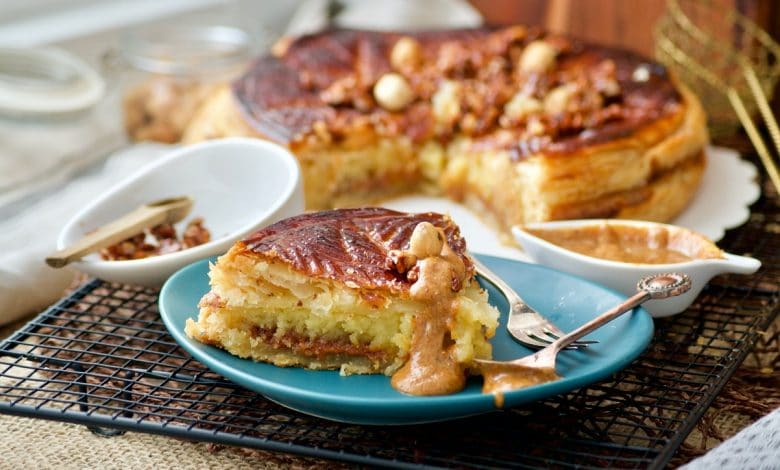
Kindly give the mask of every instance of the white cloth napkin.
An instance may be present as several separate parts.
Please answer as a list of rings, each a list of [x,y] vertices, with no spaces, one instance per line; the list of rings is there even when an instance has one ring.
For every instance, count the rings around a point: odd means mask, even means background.
[[[95,165],[111,151],[126,143],[120,114],[117,110],[115,99],[107,98],[92,109],[79,114],[54,118],[20,118],[0,117],[0,325],[11,322],[22,316],[43,308],[60,297],[73,278],[73,272],[66,270],[53,270],[43,263],[44,256],[54,249],[57,234],[69,217],[94,195],[105,189],[107,185],[78,183],[55,192],[47,199],[37,204],[33,202],[58,186],[63,186],[78,173]],[[84,192],[77,195],[80,187]]]
[[[685,470],[775,470],[780,468],[780,407],[749,426],[704,455],[681,467]]]
[[[20,118],[0,117],[0,208],[4,208],[36,192],[62,183],[79,171],[95,163],[112,151],[126,144],[121,115],[118,111],[115,96],[111,95],[92,109],[81,114],[56,118]]]
[[[139,144],[117,153],[110,157],[104,165],[73,181],[45,199],[29,206],[14,216],[0,222],[0,324],[12,322],[22,316],[43,308],[58,299],[73,280],[76,272],[67,269],[54,269],[47,266],[44,261],[45,257],[55,249],[57,235],[66,222],[97,195],[103,193],[113,185],[161,155],[169,147],[161,144]]]

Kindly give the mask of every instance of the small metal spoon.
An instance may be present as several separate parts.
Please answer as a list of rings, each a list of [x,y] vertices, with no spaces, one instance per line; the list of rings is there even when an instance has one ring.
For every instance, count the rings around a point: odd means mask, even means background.
[[[474,360],[484,377],[483,392],[499,394],[505,391],[557,380],[555,369],[556,358],[559,352],[575,341],[646,301],[652,299],[662,299],[679,295],[689,290],[691,286],[691,279],[684,273],[667,273],[642,278],[637,285],[638,292],[623,302],[555,341],[548,346],[532,355],[511,361]]]
[[[185,218],[193,206],[193,199],[187,196],[180,196],[158,200],[141,206],[129,213],[97,229],[72,245],[56,252],[47,257],[45,261],[51,267],[60,268],[94,251],[110,246],[142,232],[146,228],[165,223],[175,223]]]

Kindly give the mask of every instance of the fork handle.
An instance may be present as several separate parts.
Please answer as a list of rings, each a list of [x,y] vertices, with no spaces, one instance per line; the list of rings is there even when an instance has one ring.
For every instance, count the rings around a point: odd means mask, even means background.
[[[491,270],[474,256],[470,257],[477,273],[479,275],[497,288],[507,300],[511,307],[518,303],[524,305],[526,304],[513,289],[500,277]]]
[[[522,299],[516,291],[512,288],[501,278],[475,257],[471,256],[477,274],[498,289],[508,302],[510,310],[510,316],[521,314],[532,314],[538,316],[539,314]],[[528,346],[534,347],[535,346],[524,343]],[[513,337],[517,338],[513,332]]]
[[[577,340],[607,323],[628,311],[633,309],[652,297],[651,293],[644,291],[639,291],[618,305],[610,309],[562,337],[552,343],[548,348],[553,349],[556,353],[565,348]]]

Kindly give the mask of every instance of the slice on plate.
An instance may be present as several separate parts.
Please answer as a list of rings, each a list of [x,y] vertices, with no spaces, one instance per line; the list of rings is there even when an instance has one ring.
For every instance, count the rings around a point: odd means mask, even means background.
[[[401,391],[423,395],[450,393],[460,389],[473,359],[491,357],[490,339],[496,330],[498,314],[474,278],[474,269],[458,227],[446,216],[437,213],[409,214],[378,208],[336,210],[302,215],[278,222],[236,243],[209,271],[211,291],[201,299],[198,321],[187,320],[186,333],[194,339],[225,349],[235,355],[282,366],[300,366],[312,369],[338,369],[344,374],[382,373],[393,376],[393,385]]]

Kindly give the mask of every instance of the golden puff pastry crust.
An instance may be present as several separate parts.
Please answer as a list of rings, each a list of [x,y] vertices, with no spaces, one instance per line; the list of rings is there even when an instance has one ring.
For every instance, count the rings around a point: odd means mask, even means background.
[[[527,222],[584,217],[628,217],[667,221],[679,214],[695,192],[706,161],[703,150],[707,142],[706,117],[697,98],[660,65],[627,51],[585,44],[569,38],[519,26],[407,34],[336,30],[288,40],[275,56],[261,57],[243,77],[215,92],[194,117],[185,135],[185,141],[240,135],[269,139],[289,147],[302,165],[308,209],[366,204],[394,194],[413,192],[442,193],[483,211],[501,227]]]
[[[424,328],[420,316],[430,305],[414,296],[412,286],[420,280],[409,275],[417,260],[412,260],[404,267],[393,254],[408,247],[418,224],[427,223],[440,230],[448,246],[465,267],[464,280],[454,287],[451,318],[445,323],[457,363],[468,365],[476,358],[490,358],[491,347],[488,341],[497,327],[498,312],[488,302],[486,293],[474,280],[474,270],[458,227],[446,216],[434,213],[408,214],[381,208],[360,208],[309,213],[278,222],[257,232],[238,242],[212,266],[209,272],[211,291],[202,298],[197,320],[188,319],[185,330],[190,337],[224,349],[238,356],[285,366],[301,366],[311,369],[340,369],[343,374],[370,373],[394,374],[409,359],[415,329]]]

